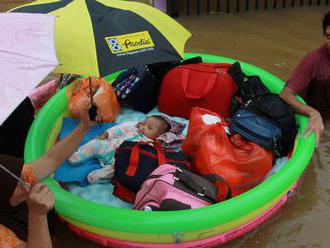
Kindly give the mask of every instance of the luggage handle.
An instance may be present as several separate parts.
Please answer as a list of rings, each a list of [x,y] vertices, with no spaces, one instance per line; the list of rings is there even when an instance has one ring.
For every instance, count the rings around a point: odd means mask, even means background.
[[[132,147],[129,163],[125,174],[128,176],[134,176],[137,170],[139,162],[139,157],[140,151],[139,145],[147,144],[148,145],[153,145],[156,150],[158,161],[158,166],[164,164],[166,164],[166,157],[164,153],[161,148],[160,144],[156,142],[139,142]]]
[[[224,200],[230,199],[232,196],[232,190],[230,185],[224,178],[219,175],[215,174],[208,174],[206,175],[202,175],[202,177],[213,183],[217,189],[216,202],[220,202]],[[223,190],[225,191],[224,192],[220,192],[218,188],[221,184],[227,188]]]
[[[198,195],[202,197],[205,197],[209,199],[214,202],[216,202],[216,195],[213,195],[209,189],[198,184],[194,181],[188,176],[179,168],[176,168],[176,171],[174,177],[175,180],[179,181],[195,192]]]
[[[198,93],[193,93],[189,92],[188,87],[189,89],[189,82],[188,84],[189,78],[189,69],[185,69],[183,70],[182,79],[182,85],[185,97],[189,99],[197,100],[202,98],[208,94],[214,87],[217,79],[218,74],[216,73],[210,73],[210,74],[209,78],[204,87],[203,91],[202,91]]]

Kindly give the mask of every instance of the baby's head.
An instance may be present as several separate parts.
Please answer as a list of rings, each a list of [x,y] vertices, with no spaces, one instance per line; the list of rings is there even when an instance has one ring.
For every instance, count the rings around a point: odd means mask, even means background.
[[[138,131],[148,138],[151,139],[155,139],[164,133],[170,130],[170,126],[166,120],[163,117],[159,116],[149,116],[151,117],[147,117],[144,121],[137,124]]]

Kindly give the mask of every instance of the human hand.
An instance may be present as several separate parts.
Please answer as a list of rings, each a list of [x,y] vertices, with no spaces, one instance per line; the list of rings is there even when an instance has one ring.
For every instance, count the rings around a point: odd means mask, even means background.
[[[45,215],[53,208],[55,201],[53,194],[45,184],[41,183],[36,183],[32,188],[29,193],[27,200],[27,204],[29,209],[29,212],[40,215]]]
[[[108,132],[104,132],[104,133],[96,138],[99,140],[104,140],[108,138]]]
[[[310,117],[309,120],[307,127],[305,129],[302,134],[303,137],[306,138],[314,131],[316,136],[316,146],[318,146],[320,141],[320,138],[324,130],[324,126],[322,118],[320,114],[317,110],[313,109],[310,114],[309,117]]]
[[[95,119],[95,121],[90,120],[89,114],[89,110],[91,107],[91,103],[89,99],[83,99],[85,100],[80,103],[81,108],[80,111],[80,116],[81,124],[89,128],[95,125],[96,123],[96,121],[101,121],[100,113],[98,107],[97,110],[97,115]]]

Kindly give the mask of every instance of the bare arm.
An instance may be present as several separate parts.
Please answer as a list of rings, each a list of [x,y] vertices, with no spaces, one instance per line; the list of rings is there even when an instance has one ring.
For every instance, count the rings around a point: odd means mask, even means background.
[[[26,248],[52,248],[52,243],[49,232],[48,225],[47,214],[49,210],[53,208],[54,202],[54,197],[52,193],[47,186],[41,183],[36,183],[38,184],[34,185],[29,194],[27,201],[29,211],[28,214],[28,238]]]
[[[52,243],[49,232],[48,225],[47,215],[43,215],[33,214],[29,213],[28,222],[28,240],[26,246],[26,248],[50,248],[52,247]]]
[[[279,96],[285,101],[298,113],[306,116],[310,116],[311,112],[316,111],[316,110],[309,106],[304,104],[297,100],[294,94],[290,88],[285,87],[282,91]]]
[[[310,118],[307,126],[303,133],[305,137],[309,136],[314,130],[315,132],[317,145],[319,142],[319,140],[322,133],[324,129],[323,121],[321,116],[319,112],[315,109],[298,101],[295,96],[293,92],[289,88],[285,87],[282,91],[280,95],[281,98],[285,101],[298,113],[309,117]]]
[[[40,215],[30,214],[29,212],[28,221],[28,242],[18,246],[17,248],[52,248],[52,243],[49,232],[48,225],[47,215]]]
[[[81,114],[81,121],[77,127],[66,137],[58,143],[44,155],[38,159],[30,163],[33,168],[34,173],[37,179],[38,180],[42,179],[47,176],[56,170],[58,166],[59,166],[67,159],[71,156],[78,146],[83,138],[89,130],[95,123],[90,121],[87,110],[83,110]]]

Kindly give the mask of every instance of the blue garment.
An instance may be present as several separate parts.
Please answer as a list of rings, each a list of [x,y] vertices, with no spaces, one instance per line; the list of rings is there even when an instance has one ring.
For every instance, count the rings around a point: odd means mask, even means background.
[[[55,171],[54,175],[54,179],[60,182],[78,182],[82,186],[86,186],[89,184],[86,178],[89,173],[97,169],[102,168],[97,160],[90,160],[83,163],[77,167],[73,167],[66,161]],[[103,126],[96,125],[92,127],[83,139],[79,146],[81,146],[85,144],[95,137],[100,135],[104,133],[108,129],[117,124],[111,123],[103,123]],[[77,126],[79,124],[79,120],[70,118],[63,118],[62,128],[60,132],[60,140],[61,140],[71,133]]]

